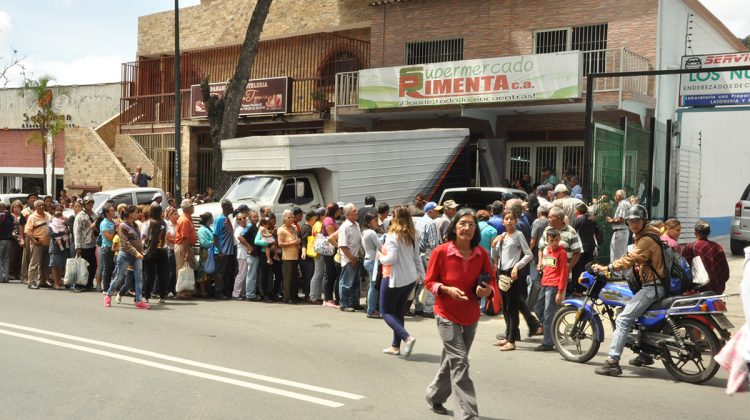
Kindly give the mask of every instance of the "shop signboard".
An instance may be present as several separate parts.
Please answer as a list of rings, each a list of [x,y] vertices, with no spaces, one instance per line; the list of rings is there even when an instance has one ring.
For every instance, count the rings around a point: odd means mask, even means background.
[[[249,80],[242,101],[240,112],[240,116],[264,114],[278,114],[291,112],[291,79],[287,77],[259,79]],[[203,100],[200,85],[191,85],[191,118],[207,118],[207,110]],[[209,87],[211,94],[215,94],[221,97],[225,94],[226,83],[210,83]]]
[[[686,56],[682,60],[682,69],[695,69],[716,68],[717,71],[698,73],[683,74],[680,78],[679,102],[681,106],[706,106],[750,104],[750,69],[734,71],[719,71],[723,67],[750,66],[750,52],[732,53]]]
[[[421,106],[469,104],[482,104],[577,98],[581,97],[582,55],[578,50],[558,53],[503,57],[359,70],[359,93],[358,104],[360,109],[373,109]]]

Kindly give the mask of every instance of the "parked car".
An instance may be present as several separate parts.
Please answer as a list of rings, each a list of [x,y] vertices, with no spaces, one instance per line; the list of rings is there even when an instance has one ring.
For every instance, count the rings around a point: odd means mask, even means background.
[[[731,226],[730,239],[730,247],[732,255],[743,255],[744,248],[750,245],[750,184],[748,185],[735,205],[735,210]]]
[[[461,208],[468,207],[477,210],[485,209],[489,205],[497,200],[502,200],[505,194],[511,194],[515,198],[526,199],[527,195],[525,191],[517,189],[501,187],[464,187],[462,188],[453,188],[445,189],[442,194],[438,203],[442,203],[448,200],[454,200]]]
[[[0,201],[8,206],[15,200],[20,200],[25,205],[27,200],[28,194],[24,193],[11,193],[7,194],[0,194]]]
[[[164,210],[168,206],[166,194],[162,189],[146,187],[134,187],[132,188],[127,188],[103,191],[92,194],[94,200],[94,212],[99,213],[105,202],[111,199],[116,206],[122,203],[129,205],[134,205],[151,204],[154,200],[156,193],[162,197],[161,205]]]

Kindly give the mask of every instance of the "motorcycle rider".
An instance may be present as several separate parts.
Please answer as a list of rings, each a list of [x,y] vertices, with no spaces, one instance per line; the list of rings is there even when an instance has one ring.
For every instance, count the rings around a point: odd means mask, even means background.
[[[595,273],[601,271],[621,271],[636,266],[637,273],[636,280],[642,287],[627,304],[617,318],[615,323],[616,327],[609,352],[609,357],[602,366],[595,370],[596,374],[611,376],[620,376],[622,372],[619,361],[630,332],[637,318],[643,314],[652,303],[665,296],[665,291],[660,281],[661,273],[666,273],[660,244],[650,238],[643,238],[648,234],[659,236],[659,232],[653,227],[648,226],[648,218],[646,209],[640,205],[634,205],[627,212],[625,221],[635,238],[634,249],[607,266],[596,264],[592,265],[592,269]],[[653,364],[653,360],[649,355],[640,354],[635,358],[628,363],[635,366],[643,366]]]

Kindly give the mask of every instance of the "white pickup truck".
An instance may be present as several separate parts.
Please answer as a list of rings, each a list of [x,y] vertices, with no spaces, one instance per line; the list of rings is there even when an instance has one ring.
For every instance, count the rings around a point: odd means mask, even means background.
[[[468,139],[469,129],[458,128],[383,132],[340,133],[244,137],[222,141],[222,168],[238,178],[221,199],[229,199],[236,206],[245,204],[254,209],[269,205],[278,219],[284,210],[299,207],[306,211],[324,206],[329,202],[352,202],[361,206],[365,195],[372,194],[380,201],[396,204],[410,202],[418,192],[436,195]],[[217,216],[221,211],[219,202],[196,206],[194,218],[207,211]]]

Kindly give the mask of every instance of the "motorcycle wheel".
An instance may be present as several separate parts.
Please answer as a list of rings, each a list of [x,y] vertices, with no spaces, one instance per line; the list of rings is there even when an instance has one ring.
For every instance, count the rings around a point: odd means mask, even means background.
[[[598,326],[589,319],[583,319],[579,320],[579,329],[575,337],[571,337],[571,332],[576,322],[575,318],[577,312],[577,308],[570,306],[566,306],[559,309],[554,316],[552,324],[553,340],[554,345],[558,352],[567,360],[579,363],[584,363],[592,359],[597,353],[601,343],[596,339]]]
[[[697,384],[709,380],[717,373],[719,366],[714,357],[721,349],[720,341],[709,327],[702,323],[695,320],[683,318],[675,321],[679,336],[684,340],[685,346],[689,353],[688,355],[682,355],[678,351],[665,349],[665,355],[662,360],[667,371],[675,378],[684,382]],[[672,330],[667,326],[662,333],[673,336]],[[677,344],[670,341],[670,344]]]

